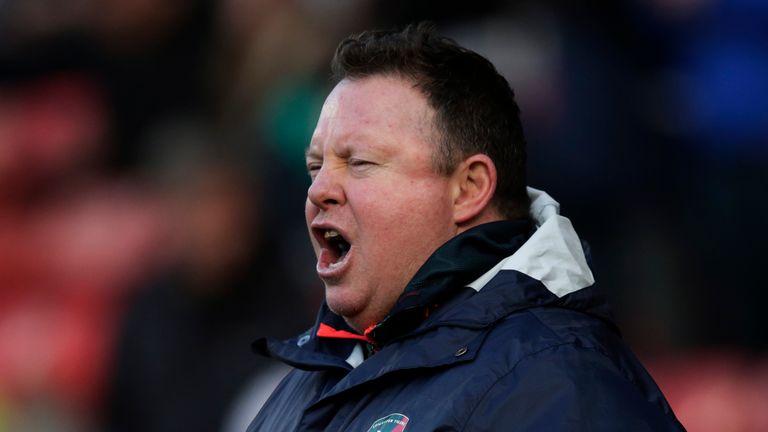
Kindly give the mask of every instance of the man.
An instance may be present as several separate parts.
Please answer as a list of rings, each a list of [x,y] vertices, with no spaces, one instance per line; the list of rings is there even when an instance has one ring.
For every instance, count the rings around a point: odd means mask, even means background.
[[[653,431],[682,429],[657,386],[622,341],[609,316],[604,299],[596,290],[586,254],[568,219],[558,215],[558,204],[543,192],[525,188],[525,143],[512,90],[487,60],[434,33],[429,25],[418,25],[399,32],[368,32],[346,39],[338,47],[331,67],[338,82],[325,103],[307,153],[307,167],[312,179],[306,204],[306,219],[326,297],[313,329],[288,341],[257,341],[255,348],[294,367],[249,427],[249,431],[395,431],[624,430]]]

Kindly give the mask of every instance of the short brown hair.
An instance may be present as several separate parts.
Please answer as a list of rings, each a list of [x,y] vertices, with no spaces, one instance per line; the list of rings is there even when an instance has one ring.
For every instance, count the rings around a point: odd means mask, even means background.
[[[473,154],[486,154],[494,161],[498,174],[498,184],[492,202],[500,213],[507,218],[527,217],[529,200],[526,190],[526,144],[513,91],[506,80],[487,59],[472,51],[460,46],[452,39],[438,35],[432,23],[418,23],[397,31],[368,31],[346,38],[337,47],[331,66],[335,83],[344,79],[357,79],[375,75],[396,75],[413,82],[423,93],[436,113],[434,126],[439,135],[438,150],[434,153],[433,162],[437,171],[445,175],[452,173],[460,161]]]

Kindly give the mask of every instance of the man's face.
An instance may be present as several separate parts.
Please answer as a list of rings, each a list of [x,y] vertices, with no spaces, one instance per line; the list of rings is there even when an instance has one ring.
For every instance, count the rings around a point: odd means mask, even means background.
[[[313,180],[308,192],[305,213],[312,243],[318,259],[316,271],[325,284],[326,300],[331,310],[342,316],[357,330],[362,331],[381,320],[392,307],[413,275],[434,250],[457,233],[453,218],[450,178],[437,174],[432,166],[434,112],[418,89],[405,80],[391,77],[374,76],[363,79],[341,81],[327,98],[307,153],[307,166]]]

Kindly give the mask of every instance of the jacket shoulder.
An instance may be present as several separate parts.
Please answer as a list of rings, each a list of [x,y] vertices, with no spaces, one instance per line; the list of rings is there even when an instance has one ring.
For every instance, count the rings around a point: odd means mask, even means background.
[[[553,308],[536,308],[512,314],[494,327],[488,336],[477,358],[477,365],[496,370],[496,379],[477,401],[462,430],[506,430],[503,425],[514,425],[517,430],[616,430],[624,429],[637,430],[683,430],[655,383],[612,327],[603,321],[580,312]]]
[[[285,376],[248,427],[246,432],[267,431],[282,431],[295,430],[304,413],[304,409],[319,397],[325,388],[331,383],[335,382],[340,378],[331,371],[307,371],[294,368]]]

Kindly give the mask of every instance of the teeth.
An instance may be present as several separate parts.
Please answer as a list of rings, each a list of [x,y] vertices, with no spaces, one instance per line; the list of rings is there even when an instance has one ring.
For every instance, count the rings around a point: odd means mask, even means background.
[[[326,230],[324,234],[324,238],[327,240],[340,236],[340,234],[335,230]]]

